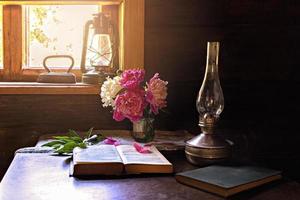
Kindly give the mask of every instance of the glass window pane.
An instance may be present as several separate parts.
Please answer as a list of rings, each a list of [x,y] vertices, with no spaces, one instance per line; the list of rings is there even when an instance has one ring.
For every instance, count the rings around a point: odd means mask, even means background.
[[[25,67],[43,67],[43,60],[46,56],[53,55],[70,55],[74,58],[75,62],[74,68],[78,68],[80,67],[83,38],[83,31],[85,23],[89,20],[93,18],[93,14],[99,13],[99,5],[62,5],[56,6],[26,6],[25,9],[25,35],[26,39],[25,50]],[[51,62],[51,67],[67,67],[68,62],[63,62],[58,58],[57,63]]]

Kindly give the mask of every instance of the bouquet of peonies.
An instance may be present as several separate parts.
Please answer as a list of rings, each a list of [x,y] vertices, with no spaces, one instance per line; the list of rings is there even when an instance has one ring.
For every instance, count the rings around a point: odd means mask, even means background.
[[[137,122],[143,118],[147,118],[153,115],[158,114],[159,110],[167,106],[166,98],[167,96],[167,87],[168,82],[161,80],[157,72],[143,88],[141,85],[144,82],[145,70],[133,69],[124,71],[120,76],[116,76],[112,78],[107,77],[101,88],[101,96],[103,107],[111,106],[113,109],[113,118],[117,121],[121,121],[127,118],[132,122]]]

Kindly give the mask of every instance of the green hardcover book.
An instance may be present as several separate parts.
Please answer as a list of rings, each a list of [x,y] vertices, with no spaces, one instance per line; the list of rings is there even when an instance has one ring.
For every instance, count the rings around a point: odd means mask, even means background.
[[[251,166],[225,166],[213,165],[215,166],[210,166],[180,173],[176,174],[175,178],[178,182],[198,188],[209,192],[217,194],[224,197],[227,197],[240,192],[262,185],[281,178],[281,172],[279,171],[263,168]]]

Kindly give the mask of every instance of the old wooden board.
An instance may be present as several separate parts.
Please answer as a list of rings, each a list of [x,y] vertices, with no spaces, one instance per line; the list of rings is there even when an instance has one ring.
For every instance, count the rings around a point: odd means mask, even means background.
[[[154,175],[141,175],[117,177],[92,177],[88,179],[80,179],[69,176],[69,165],[70,157],[57,156],[53,156],[43,153],[17,153],[2,181],[0,187],[0,200],[35,200],[70,199],[74,200],[99,199],[188,199],[219,200],[223,198],[177,183],[173,175],[166,175],[162,176]],[[299,199],[300,195],[300,185],[294,182],[283,181],[255,189],[235,196],[233,199],[255,200],[261,199],[268,200],[286,199],[293,200]],[[185,161],[183,152],[180,151],[172,154],[165,155],[174,165],[176,172],[194,168]]]

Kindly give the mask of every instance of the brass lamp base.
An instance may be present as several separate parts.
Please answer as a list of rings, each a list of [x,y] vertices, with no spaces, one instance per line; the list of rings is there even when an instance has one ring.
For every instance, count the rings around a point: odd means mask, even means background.
[[[185,152],[187,160],[193,164],[202,166],[226,160],[231,154],[231,144],[227,141],[221,138],[218,135],[212,134],[203,133],[199,135],[186,142]]]

